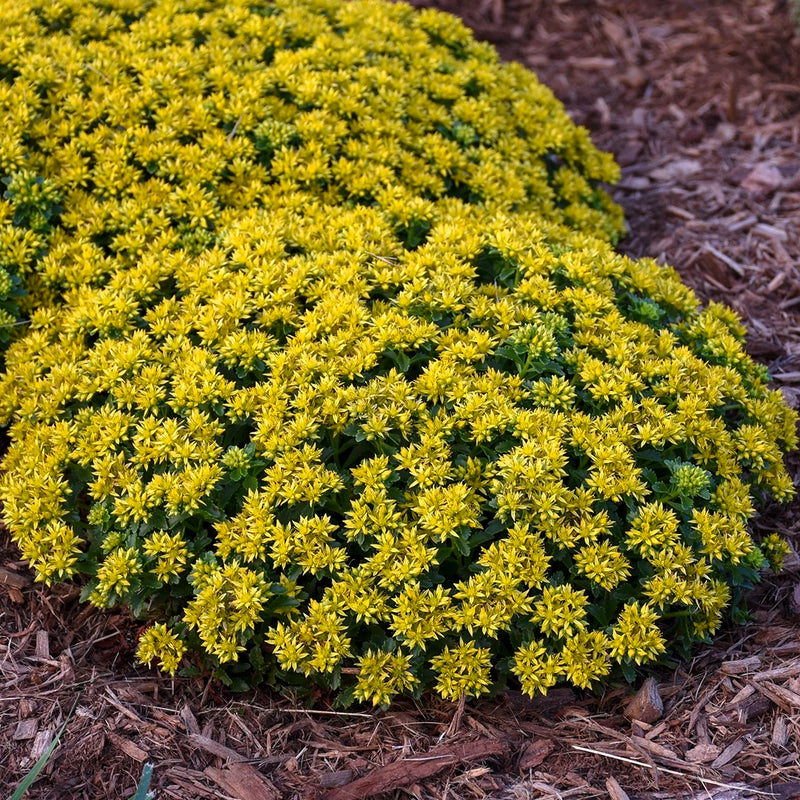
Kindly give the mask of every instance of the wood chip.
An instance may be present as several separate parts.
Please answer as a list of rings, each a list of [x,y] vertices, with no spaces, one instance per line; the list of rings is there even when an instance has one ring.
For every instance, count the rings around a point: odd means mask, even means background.
[[[694,175],[702,169],[702,165],[699,161],[692,159],[679,159],[670,162],[663,166],[655,169],[650,172],[650,176],[653,180],[660,181],[677,181]]]
[[[784,383],[793,383],[800,382],[800,371],[796,371],[792,372],[787,372],[773,373],[773,379]],[[798,302],[800,303],[800,298],[798,298]]]
[[[768,84],[766,88],[768,91],[795,94],[800,94],[800,85],[788,83],[775,83],[771,84]]]
[[[788,240],[788,233],[783,229],[764,223],[759,223],[751,229],[752,233],[768,239],[784,242]]]
[[[618,63],[615,59],[600,57],[591,57],[573,57],[568,59],[569,64],[577,69],[598,70],[614,68]]]
[[[651,182],[649,178],[642,176],[631,176],[622,179],[618,182],[617,187],[624,190],[637,191],[647,190],[651,185]]]
[[[752,194],[768,194],[773,192],[783,184],[783,175],[777,167],[771,164],[761,163],[754,168],[741,183],[742,188]]]
[[[35,654],[37,658],[44,660],[50,660],[49,633],[45,630],[38,630],[36,633],[36,637]]]
[[[0,567],[0,584],[15,589],[22,589],[26,588],[32,584],[32,579],[27,575],[14,572],[3,567]]]
[[[187,738],[198,747],[203,750],[229,762],[242,762],[246,760],[246,757],[232,749],[202,734],[189,734]]]
[[[551,739],[537,738],[528,744],[522,753],[519,760],[518,768],[522,774],[541,765],[553,750],[555,746]]]
[[[741,277],[744,277],[745,273],[745,267],[724,254],[710,244],[706,243],[704,249],[730,268]]]
[[[608,17],[601,18],[601,26],[606,38],[613,42],[615,46],[625,51],[630,46],[630,38],[624,26],[618,22]]]
[[[29,755],[32,762],[36,761],[45,753],[52,743],[54,735],[53,731],[48,730],[38,732],[35,736]]]
[[[745,658],[729,661],[720,665],[720,670],[723,674],[730,675],[739,675],[757,671],[761,665],[761,658],[756,655]]]
[[[348,769],[343,769],[321,775],[318,780],[318,784],[320,788],[333,788],[342,786],[351,782],[355,776],[354,770]]]
[[[622,788],[614,777],[609,777],[606,781],[606,788],[608,792],[610,800],[630,800],[629,796]]]
[[[602,97],[598,97],[594,104],[593,108],[596,110],[600,118],[600,123],[602,127],[609,127],[612,119],[611,112],[606,102]]]
[[[781,747],[786,747],[789,740],[789,728],[785,717],[781,715],[776,717],[771,734],[771,742],[774,746]]]
[[[559,800],[563,797],[562,793],[552,786],[541,781],[532,781],[527,785],[532,789],[534,789],[543,794],[549,797],[553,797]]]
[[[649,754],[655,758],[664,759],[671,761],[681,761],[680,757],[672,750],[657,743],[638,736],[632,736],[631,741],[634,746]]]
[[[200,734],[200,727],[194,715],[188,705],[184,705],[180,710],[179,715],[186,728],[186,732],[190,734]]]
[[[459,763],[477,761],[487,758],[507,755],[508,748],[505,742],[495,738],[484,738],[463,743],[437,747],[420,756],[399,759],[384,766],[376,768],[345,786],[333,789],[324,795],[325,800],[357,800],[392,791],[403,786],[408,786],[437,774],[447,768]]]
[[[194,798],[207,798],[210,800],[219,800],[219,789],[210,789],[200,781],[208,778],[203,773],[176,766],[169,770],[167,774],[167,778],[189,793],[180,792],[178,796],[183,800],[187,797]]]
[[[645,723],[639,722],[639,725],[644,726],[650,727],[650,730],[645,733],[645,738],[653,740],[667,729],[668,727],[667,723],[664,720],[657,725],[651,727]]]
[[[650,723],[657,721],[663,713],[664,705],[658,689],[658,683],[652,678],[648,678],[636,694],[625,707],[624,714],[630,719]]]
[[[132,741],[126,738],[112,732],[108,732],[108,738],[116,747],[131,758],[140,763],[147,761],[150,754],[142,749]]]
[[[727,746],[715,760],[711,764],[711,768],[718,769],[732,761],[744,748],[746,743],[744,738],[739,738],[731,744]]]
[[[134,721],[141,723],[142,719],[131,709],[124,705],[108,685],[107,685],[105,695],[108,702],[125,716]]]
[[[687,210],[673,205],[669,205],[666,210],[674,215],[679,217],[685,220],[695,220],[696,216],[691,212]]]
[[[21,605],[24,601],[24,596],[20,590],[15,587],[11,586],[6,586],[5,588],[9,599],[13,604],[17,605]]]
[[[754,215],[748,215],[736,214],[733,218],[729,218],[725,221],[719,221],[724,224],[728,231],[732,233],[749,227],[758,222],[758,217]]]
[[[796,709],[800,709],[800,693],[795,692],[787,688],[768,681],[761,681],[754,684],[758,691],[788,713],[793,714]]]
[[[640,90],[649,82],[650,78],[646,71],[632,64],[625,72],[621,78],[622,81],[635,90]]]
[[[223,769],[209,767],[204,770],[204,774],[216,783],[224,792],[237,800],[280,800],[281,794],[271,782],[250,764],[237,763],[230,765]]]
[[[775,275],[769,283],[766,288],[767,293],[771,293],[778,289],[785,281],[787,277],[787,273],[784,271]]]
[[[699,744],[686,752],[685,757],[688,762],[698,764],[703,764],[711,762],[718,758],[721,752],[721,748],[712,744]]]
[[[17,726],[13,735],[13,740],[27,740],[35,737],[38,731],[39,721],[36,717],[29,719],[24,719],[18,722]]]

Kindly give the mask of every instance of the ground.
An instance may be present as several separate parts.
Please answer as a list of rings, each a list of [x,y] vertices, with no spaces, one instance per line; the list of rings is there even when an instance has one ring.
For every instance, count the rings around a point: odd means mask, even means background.
[[[661,696],[664,712],[653,707],[653,722],[633,722],[622,714],[634,690],[622,686],[599,696],[558,690],[535,702],[513,693],[460,707],[446,702],[399,702],[384,713],[358,707],[350,714],[333,713],[322,695],[311,709],[264,691],[236,696],[207,681],[167,679],[132,663],[137,626],[123,615],[98,613],[81,605],[74,586],[45,590],[33,582],[4,533],[0,538],[0,785],[12,791],[67,721],[59,743],[28,798],[131,798],[146,762],[154,765],[152,786],[158,798],[327,798],[555,798],[754,800],[759,797],[800,798],[800,561],[793,556],[781,576],[766,577],[750,598],[753,621],[730,631],[643,690]],[[800,46],[787,1],[761,0],[442,0],[435,4],[461,14],[479,36],[495,43],[505,58],[520,60],[536,71],[601,147],[615,153],[623,178],[612,193],[625,210],[630,230],[623,251],[672,263],[705,300],[719,299],[737,308],[749,328],[750,353],[765,363],[794,406],[800,399]],[[760,531],[779,531],[800,548],[800,505],[766,507],[753,524]],[[789,460],[795,478],[800,474],[800,458]]]

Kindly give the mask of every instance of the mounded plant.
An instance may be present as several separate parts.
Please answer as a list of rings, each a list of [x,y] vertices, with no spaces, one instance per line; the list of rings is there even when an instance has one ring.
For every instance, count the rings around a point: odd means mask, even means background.
[[[376,704],[432,686],[447,698],[480,694],[511,679],[532,695],[564,680],[582,687],[663,657],[669,645],[709,637],[767,561],[777,565],[786,546],[775,536],[756,544],[746,528],[758,499],[793,496],[781,451],[796,444],[796,417],[742,348],[744,330],[732,312],[714,303],[704,310],[671,269],[614,253],[622,217],[597,185],[616,171],[529,72],[502,65],[451,16],[372,1],[3,2],[0,27],[0,104],[14,123],[0,134],[0,168],[12,184],[37,186],[20,217],[18,194],[6,200],[0,244],[35,235],[36,247],[12,265],[28,287],[22,307],[31,321],[9,349],[0,386],[0,412],[12,438],[0,480],[5,522],[41,580],[86,576],[85,598],[102,608],[121,604],[154,621],[141,638],[138,657],[172,672],[193,662],[235,686],[259,679],[327,685]]]

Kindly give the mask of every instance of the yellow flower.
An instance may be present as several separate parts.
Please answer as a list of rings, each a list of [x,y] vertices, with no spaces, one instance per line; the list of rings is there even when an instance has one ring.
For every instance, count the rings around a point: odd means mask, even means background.
[[[221,568],[213,565],[198,565],[192,574],[194,597],[186,606],[183,621],[198,634],[206,651],[215,656],[222,662],[236,660],[260,619],[269,591],[262,576],[256,572],[234,562]]]
[[[548,634],[555,638],[568,638],[586,628],[586,608],[590,601],[583,590],[576,590],[568,585],[553,587],[545,587],[542,593],[541,599],[534,604],[534,611],[531,618],[534,622],[538,623],[543,633]]]
[[[638,512],[630,524],[627,535],[627,544],[629,548],[635,548],[645,557],[664,551],[670,545],[677,542],[677,536],[679,521],[674,512],[656,501],[639,507]]]
[[[566,641],[561,652],[561,660],[564,676],[576,686],[586,688],[609,674],[611,670],[610,651],[610,643],[607,636],[599,631],[581,631]]]
[[[656,624],[658,615],[649,604],[630,601],[625,605],[612,629],[610,651],[611,656],[619,661],[631,660],[638,664],[654,660],[666,650],[666,641]]]
[[[375,706],[388,704],[395,694],[413,689],[419,680],[413,674],[409,657],[400,651],[393,653],[369,650],[358,659],[358,677],[354,693],[357,699],[371,701]]]
[[[142,568],[139,553],[132,547],[127,548],[120,547],[108,553],[98,568],[97,573],[97,586],[89,599],[95,604],[102,607],[110,603],[112,596],[123,598],[131,587],[131,580],[141,574]]]
[[[462,695],[469,697],[476,697],[488,691],[490,684],[491,659],[489,648],[477,648],[473,642],[460,639],[458,646],[451,647],[446,646],[441,654],[431,659],[430,663],[437,675],[436,688],[440,695],[446,699],[457,700]]]
[[[163,531],[150,534],[145,540],[142,546],[143,552],[147,555],[158,559],[153,571],[159,579],[167,583],[173,578],[178,577],[186,568],[189,555],[188,546],[180,533],[171,534]]]
[[[452,602],[448,591],[439,586],[434,589],[421,589],[418,582],[410,581],[395,599],[391,627],[394,634],[411,645],[425,649],[429,641],[440,638],[449,630],[452,612]]]
[[[163,623],[157,623],[148,628],[140,637],[137,652],[137,660],[143,664],[150,665],[153,660],[158,660],[163,670],[174,675],[186,651],[186,646],[179,636],[175,634]]]
[[[532,697],[538,693],[545,694],[549,688],[556,684],[564,673],[564,668],[559,656],[549,653],[545,646],[533,640],[518,649],[513,660],[512,672],[519,678],[522,686],[522,691]]]
[[[791,551],[789,543],[777,533],[773,533],[766,536],[761,542],[761,549],[771,569],[776,573],[781,570],[785,557],[789,555]]]
[[[574,557],[576,566],[579,572],[607,591],[611,591],[622,582],[627,580],[631,573],[631,567],[629,562],[618,548],[611,544],[609,540],[605,540],[599,543],[587,545],[578,550]]]

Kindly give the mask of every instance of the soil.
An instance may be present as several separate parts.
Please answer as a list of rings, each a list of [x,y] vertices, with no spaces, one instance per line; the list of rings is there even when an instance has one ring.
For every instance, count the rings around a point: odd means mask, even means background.
[[[513,692],[464,706],[429,699],[424,706],[401,700],[384,713],[360,707],[347,714],[332,711],[325,695],[308,704],[261,691],[238,696],[204,680],[171,680],[133,664],[137,625],[124,615],[99,613],[79,603],[77,586],[36,586],[4,533],[0,533],[0,786],[13,790],[64,727],[58,743],[27,798],[131,798],[146,764],[154,765],[151,789],[158,798],[237,798],[247,800],[368,798],[608,798],[612,800],[800,798],[800,561],[794,554],[780,576],[767,576],[751,597],[752,622],[725,632],[693,659],[657,676],[637,694],[638,722],[624,714],[634,690],[626,685],[597,696],[559,689],[533,702]],[[795,407],[800,403],[800,41],[786,1],[754,0],[441,0],[435,5],[461,14],[479,37],[493,42],[504,56],[532,67],[600,147],[614,153],[623,170],[613,195],[626,211],[629,229],[622,251],[671,263],[705,301],[719,300],[735,307],[748,325],[750,353],[769,366],[775,381]],[[779,531],[800,548],[800,504],[767,506],[752,524],[759,531]],[[800,458],[791,456],[790,469],[800,476]]]

